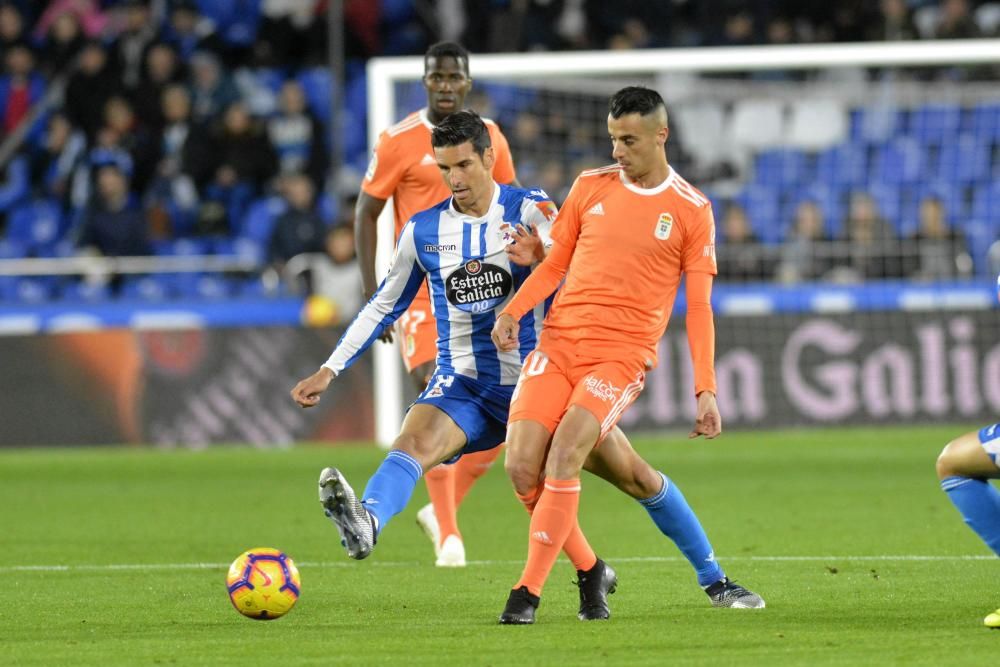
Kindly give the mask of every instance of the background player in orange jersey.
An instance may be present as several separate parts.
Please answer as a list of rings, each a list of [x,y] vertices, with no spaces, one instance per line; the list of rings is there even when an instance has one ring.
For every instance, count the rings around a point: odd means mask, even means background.
[[[616,165],[581,173],[553,225],[553,245],[545,261],[530,276],[496,321],[492,338],[501,351],[517,347],[520,317],[563,284],[547,317],[536,349],[527,357],[512,401],[507,437],[507,468],[516,489],[538,481],[530,474],[544,463],[544,487],[532,512],[527,565],[500,618],[500,623],[532,624],[544,583],[577,518],[581,469],[604,453],[598,446],[642,389],[645,372],[656,364],[656,347],[667,325],[682,274],[686,276],[687,328],[695,376],[697,415],[690,437],[714,438],[721,433],[721,418],[715,401],[714,326],[710,297],[715,265],[713,217],[708,199],[671,169],[664,149],[669,134],[665,104],[656,91],[628,86],[611,97],[608,125]],[[632,452],[635,477],[661,476],[660,491],[641,501],[661,531],[673,539],[696,568],[700,582],[716,607],[763,608],[761,597],[730,581],[719,566],[699,521],[676,486]]]
[[[371,298],[378,286],[375,271],[375,253],[377,238],[377,220],[390,196],[393,201],[396,237],[414,214],[433,206],[452,195],[440,174],[431,143],[431,130],[447,116],[462,109],[472,83],[469,73],[469,53],[460,45],[449,41],[431,45],[425,54],[425,73],[423,82],[427,92],[427,107],[414,112],[381,133],[361,187],[356,207],[356,229],[357,249],[366,299]],[[500,450],[492,449],[464,456],[457,464],[439,466],[425,475],[431,503],[418,511],[417,520],[434,544],[437,566],[456,567],[465,566],[465,550],[457,524],[457,507],[475,480],[489,468]],[[435,366],[437,329],[426,284],[397,324],[396,330],[405,365],[418,391],[423,391]],[[495,122],[485,119],[496,157],[492,175],[497,183],[518,185],[508,143]],[[384,339],[392,342],[391,330]]]

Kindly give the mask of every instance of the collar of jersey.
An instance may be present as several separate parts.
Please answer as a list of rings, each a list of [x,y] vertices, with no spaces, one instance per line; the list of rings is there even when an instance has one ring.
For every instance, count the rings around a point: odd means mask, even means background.
[[[486,213],[482,216],[473,216],[460,212],[455,208],[454,197],[450,197],[447,210],[451,217],[456,218],[467,224],[483,223],[488,221],[489,213],[498,203],[500,192],[500,185],[493,181],[494,187],[492,198]]]
[[[671,185],[675,177],[675,173],[672,166],[668,165],[668,174],[665,180],[658,185],[648,189],[640,187],[633,182],[628,180],[623,170],[619,171],[621,181],[626,188],[633,192],[640,195],[649,196],[655,195],[661,193]]]
[[[418,115],[421,121],[429,130],[433,131],[436,126],[429,120],[428,109],[426,106],[418,111]]]

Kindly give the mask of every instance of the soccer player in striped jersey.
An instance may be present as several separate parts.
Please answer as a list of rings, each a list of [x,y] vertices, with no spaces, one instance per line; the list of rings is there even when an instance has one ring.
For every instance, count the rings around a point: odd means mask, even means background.
[[[377,219],[391,197],[395,223],[394,238],[398,237],[405,223],[418,212],[431,207],[449,196],[448,188],[441,178],[431,145],[431,131],[451,114],[461,109],[472,84],[469,74],[469,54],[461,45],[451,42],[440,42],[429,47],[425,54],[424,86],[427,94],[427,107],[414,112],[381,133],[362,184],[356,208],[356,235],[359,260],[366,300],[374,294],[376,287],[375,258]],[[442,465],[428,472],[425,478],[431,503],[417,511],[417,522],[433,542],[438,566],[455,567],[465,566],[465,551],[457,521],[457,508],[473,484],[492,464],[499,451],[494,449],[466,456],[454,465]],[[437,328],[426,285],[418,291],[409,307],[395,325],[405,367],[418,391],[423,391],[435,366]],[[484,119],[490,135],[494,156],[492,174],[497,183],[518,185],[507,140],[494,122]],[[382,336],[386,341],[392,341],[392,329],[386,329]]]
[[[388,521],[406,505],[420,476],[437,464],[473,452],[496,447],[504,439],[509,402],[525,356],[533,349],[544,313],[544,303],[524,315],[520,345],[498,354],[489,335],[497,313],[544,255],[543,242],[556,208],[544,192],[497,185],[489,171],[495,156],[485,124],[475,113],[463,111],[452,115],[435,128],[432,139],[438,165],[453,194],[448,200],[413,216],[402,231],[388,276],[350,326],[324,366],[294,387],[291,397],[302,407],[315,406],[332,380],[362,354],[404,311],[427,277],[437,317],[438,339],[437,366],[428,385],[409,410],[394,446],[358,498],[342,474],[335,468],[323,469],[320,478],[320,498],[326,513],[337,528],[350,558],[367,558]],[[614,572],[598,559],[577,526],[565,544],[565,550],[578,571],[581,619],[608,618],[606,595],[614,586]]]
[[[962,516],[965,523],[1000,557],[1000,491],[990,483],[989,479],[1000,479],[1000,422],[979,430],[964,434],[947,444],[936,461],[936,468],[941,486]],[[987,627],[1000,629],[1000,608],[983,619]]]
[[[544,485],[531,516],[527,562],[522,577],[511,592],[499,622],[507,624],[533,624],[544,584],[567,535],[577,523],[581,471],[608,445],[607,436],[643,387],[645,373],[656,364],[658,343],[664,333],[682,275],[686,278],[687,328],[695,376],[697,419],[690,437],[714,438],[721,433],[721,420],[715,400],[714,325],[710,302],[712,279],[715,274],[714,225],[709,201],[675,172],[666,159],[665,145],[669,134],[665,105],[658,92],[630,86],[612,96],[608,124],[616,165],[580,174],[553,226],[551,251],[497,318],[492,337],[501,352],[518,348],[523,334],[519,321],[562,283],[539,337],[538,346],[527,359],[511,405],[506,467],[519,494],[538,479],[517,474],[523,460],[533,464],[547,450]],[[673,539],[698,572],[699,581],[716,607],[763,608],[762,597],[730,581],[719,567],[703,529],[676,485],[633,453],[634,478],[648,480],[649,496],[637,496],[661,531]]]

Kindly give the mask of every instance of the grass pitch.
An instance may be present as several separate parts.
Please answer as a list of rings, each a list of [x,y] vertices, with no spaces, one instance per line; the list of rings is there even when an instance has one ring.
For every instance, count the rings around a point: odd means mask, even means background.
[[[768,608],[758,611],[712,609],[674,545],[661,536],[639,506],[601,481],[585,476],[580,520],[598,553],[616,567],[620,581],[609,623],[577,622],[574,574],[564,559],[555,565],[534,627],[500,627],[495,622],[526,554],[526,518],[498,465],[479,482],[460,511],[470,566],[457,572],[436,569],[429,544],[414,523],[414,513],[427,499],[421,485],[408,509],[387,527],[371,559],[349,562],[315,499],[319,468],[336,463],[360,491],[382,456],[375,448],[300,447],[287,452],[224,448],[201,452],[107,449],[0,452],[0,531],[3,547],[0,652],[6,665],[300,665],[728,665],[993,664],[1000,649],[1000,634],[981,627],[982,616],[1000,605],[1000,564],[966,527],[937,486],[933,461],[945,441],[974,425],[934,428],[729,433],[713,443],[675,438],[636,439],[640,452],[677,482],[704,523],[726,573],[766,597]],[[224,588],[225,569],[240,552],[254,546],[277,546],[293,556],[302,572],[303,597],[287,617],[268,623],[244,619],[231,608]]]

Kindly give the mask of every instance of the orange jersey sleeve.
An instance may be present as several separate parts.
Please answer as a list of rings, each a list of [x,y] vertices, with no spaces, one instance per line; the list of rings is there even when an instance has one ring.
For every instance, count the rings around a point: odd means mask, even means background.
[[[716,275],[717,273],[715,246],[715,226],[711,203],[694,210],[686,225],[685,232],[685,240],[682,257],[681,268],[685,273],[701,272]]]
[[[685,291],[687,302],[686,329],[694,374],[695,396],[706,390],[716,393],[716,382],[714,365],[715,347],[715,335],[714,318],[710,300],[713,279],[709,272],[696,272],[687,273],[685,280]]]
[[[486,123],[490,134],[492,146],[494,147],[495,157],[495,163],[493,169],[493,176],[495,181],[502,184],[510,184],[516,179],[516,175],[511,152],[508,141],[497,125],[491,121],[487,121]]]

